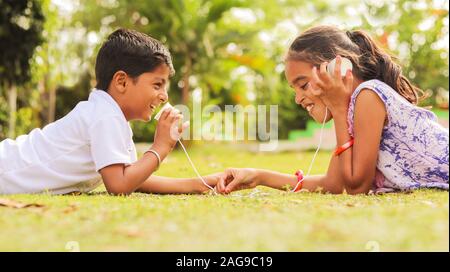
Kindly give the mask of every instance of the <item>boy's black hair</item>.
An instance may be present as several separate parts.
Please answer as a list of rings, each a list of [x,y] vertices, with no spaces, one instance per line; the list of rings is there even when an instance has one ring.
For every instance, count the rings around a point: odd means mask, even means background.
[[[166,64],[170,70],[170,74],[174,75],[174,70],[170,53],[166,47],[159,41],[143,33],[127,29],[118,29],[109,35],[107,39],[100,48],[96,59],[95,72],[97,83],[96,88],[102,90],[107,91],[113,76],[116,72],[121,70],[125,72],[134,79],[143,73],[152,71],[162,64]]]

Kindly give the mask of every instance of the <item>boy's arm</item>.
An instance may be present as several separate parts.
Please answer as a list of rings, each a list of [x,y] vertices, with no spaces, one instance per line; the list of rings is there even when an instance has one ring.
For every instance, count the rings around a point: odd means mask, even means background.
[[[206,193],[209,189],[209,188],[205,186],[199,178],[172,178],[156,176],[151,176],[143,183],[140,186],[136,191],[143,193],[172,194]],[[213,187],[217,184],[220,174],[214,174],[207,176],[203,177],[207,184]]]
[[[122,194],[129,194],[138,189],[143,182],[155,171],[157,170],[158,164],[158,159],[152,152],[148,152],[143,155],[143,157],[134,163],[128,166],[121,164],[114,164],[103,168],[99,171],[101,175],[106,188],[108,192],[115,195]],[[160,148],[156,145],[151,148],[160,154],[162,161],[170,151],[165,148]]]
[[[158,167],[158,158],[151,152],[146,152],[141,159],[130,165],[126,166],[122,163],[109,165],[99,170],[106,188],[109,193],[117,195],[118,194],[129,194],[139,188],[142,183],[146,181],[149,177]],[[157,152],[160,156],[162,162],[176,144],[178,139],[181,135],[185,127],[179,127],[178,124],[182,117],[179,112],[171,109],[167,109],[162,114],[158,123],[153,145],[151,149]]]

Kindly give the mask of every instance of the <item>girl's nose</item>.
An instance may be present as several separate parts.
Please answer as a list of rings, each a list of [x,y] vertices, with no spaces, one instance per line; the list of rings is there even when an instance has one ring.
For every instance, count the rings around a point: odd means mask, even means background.
[[[301,95],[300,92],[297,91],[295,97],[295,103],[299,105],[300,105],[302,100],[304,96],[305,95]]]

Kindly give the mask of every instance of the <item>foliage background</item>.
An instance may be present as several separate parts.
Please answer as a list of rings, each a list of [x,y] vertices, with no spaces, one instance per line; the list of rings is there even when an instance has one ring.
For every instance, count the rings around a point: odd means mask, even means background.
[[[25,80],[17,80],[13,82],[18,91],[17,106],[14,110],[8,103],[9,86],[3,83],[0,87],[0,140],[9,135],[18,135],[29,132],[33,127],[41,127],[67,114],[80,100],[87,99],[89,92],[95,83],[94,66],[96,53],[103,40],[110,32],[119,27],[132,28],[149,34],[165,43],[173,55],[176,74],[171,81],[170,98],[173,104],[183,103],[192,106],[192,101],[201,97],[203,105],[214,104],[222,107],[227,104],[275,104],[279,105],[279,137],[286,138],[290,130],[306,128],[307,114],[293,103],[294,94],[284,79],[283,57],[291,41],[300,33],[309,27],[320,24],[333,24],[345,29],[365,29],[386,49],[396,56],[404,68],[404,73],[431,96],[421,105],[431,105],[437,108],[448,108],[448,35],[448,1],[421,0],[417,1],[402,0],[332,1],[304,1],[282,0],[253,1],[241,0],[155,0],[149,1],[103,0],[90,1],[80,0],[26,0],[20,1],[39,8],[45,19],[41,28],[36,31],[43,37],[28,60],[30,77]],[[155,124],[132,123],[136,141],[151,141]],[[14,34],[6,32],[6,22],[0,25],[1,48],[11,47]],[[6,61],[0,64],[1,82],[12,67]],[[4,10],[12,1],[0,0],[0,9]],[[13,113],[15,117],[13,126],[8,126]],[[3,12],[1,22],[9,21]]]

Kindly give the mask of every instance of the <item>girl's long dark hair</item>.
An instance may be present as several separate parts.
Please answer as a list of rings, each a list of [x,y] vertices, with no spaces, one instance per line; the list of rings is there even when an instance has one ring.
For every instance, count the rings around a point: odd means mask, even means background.
[[[294,60],[303,61],[317,65],[323,62],[332,60],[338,55],[350,59],[353,64],[353,72],[355,76],[365,81],[373,79],[379,79],[387,84],[412,104],[417,104],[423,95],[423,91],[419,88],[411,84],[409,80],[403,75],[401,66],[394,61],[393,57],[382,49],[368,34],[361,30],[349,31],[344,31],[332,26],[318,26],[309,29],[296,38],[291,45],[287,56],[287,60]]]

